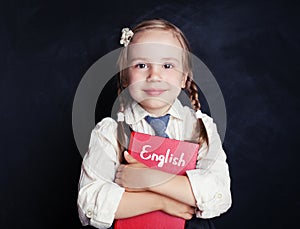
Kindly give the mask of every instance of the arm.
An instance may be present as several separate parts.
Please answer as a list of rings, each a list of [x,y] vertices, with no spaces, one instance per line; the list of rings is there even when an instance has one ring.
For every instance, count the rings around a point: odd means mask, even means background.
[[[94,128],[91,134],[88,151],[84,157],[82,162],[80,180],[79,178],[77,202],[79,217],[83,226],[90,225],[99,228],[106,228],[110,227],[114,219],[114,214],[116,211],[123,194],[125,190],[113,182],[118,164],[116,150],[118,149],[114,146],[117,145],[115,134],[116,124],[113,119],[104,119]]]
[[[226,161],[227,157],[223,149],[221,140],[218,133],[216,124],[212,121],[214,120],[207,115],[203,115],[202,120],[207,131],[209,145],[205,144],[200,149],[198,156],[199,160],[197,162],[196,169],[187,171],[187,175],[191,184],[197,204],[198,210],[196,216],[202,218],[210,218],[218,216],[226,211],[230,208],[232,201],[231,197],[229,167]]]
[[[230,181],[229,171],[228,166],[226,162],[226,157],[224,151],[220,150],[218,154],[217,158],[215,158],[213,163],[205,161],[207,160],[209,161],[213,159],[203,158],[201,162],[197,164],[197,169],[186,171],[191,184],[195,198],[196,198],[198,210],[196,216],[202,218],[210,218],[218,216],[223,213],[227,211],[230,207],[232,202],[231,200]]]
[[[190,206],[196,207],[196,201],[192,190],[191,185],[187,176],[176,175],[168,181],[161,184],[150,187],[149,188],[150,191],[164,195],[182,202]]]
[[[128,189],[123,195],[116,213],[116,218],[125,218],[146,213],[157,210],[161,210],[169,214],[186,219],[190,219],[195,212],[194,208],[180,200],[156,193],[149,190],[148,188],[144,189],[139,186],[139,188]],[[127,175],[131,179],[133,174],[135,180],[131,180],[132,187],[135,184],[140,185],[141,181],[139,178],[143,177],[142,172],[148,179],[144,179],[145,181],[149,181],[148,172],[153,172],[152,170],[148,170],[147,167],[137,161],[126,152],[124,152],[125,158],[129,164],[125,166],[126,165],[121,165],[118,169],[116,176],[115,182],[119,184],[123,183]],[[120,172],[126,167],[131,167],[127,171],[132,174],[127,174]],[[124,175],[124,179],[120,178]],[[138,183],[135,183],[137,179]],[[169,177],[169,174],[165,174],[168,176]],[[138,173],[138,177],[136,176]]]
[[[124,154],[125,158],[129,164],[127,165],[121,165],[118,169],[116,176],[116,182],[123,187],[127,187],[127,190],[134,190],[138,191],[142,190],[146,190],[160,194],[176,200],[181,202],[187,205],[195,207],[196,205],[196,201],[192,190],[191,185],[187,176],[176,175],[148,168],[134,159],[134,158],[126,152]]]
[[[158,194],[152,192],[146,191],[140,192],[124,192],[121,200],[115,215],[115,219],[126,218],[158,210],[161,210],[169,214],[186,219],[191,219],[195,212],[194,208],[180,202]]]

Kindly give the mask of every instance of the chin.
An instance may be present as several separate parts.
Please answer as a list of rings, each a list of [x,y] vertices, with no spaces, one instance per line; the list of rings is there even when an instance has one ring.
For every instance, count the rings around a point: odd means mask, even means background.
[[[163,99],[159,99],[155,98],[157,99],[146,99],[138,103],[143,107],[143,108],[151,113],[162,113],[168,111],[171,106],[173,103],[169,101],[161,100]]]

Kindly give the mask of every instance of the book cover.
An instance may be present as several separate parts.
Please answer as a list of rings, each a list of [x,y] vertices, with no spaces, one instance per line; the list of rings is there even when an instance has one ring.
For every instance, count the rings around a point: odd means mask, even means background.
[[[186,170],[195,169],[199,146],[199,144],[167,138],[136,132],[131,132],[130,140],[129,144],[128,151],[134,158],[148,167],[153,169],[157,169],[166,172],[179,175],[185,175]],[[124,219],[115,220],[114,225],[114,229],[170,229],[168,228],[177,229],[184,229],[185,225],[185,220],[181,218],[173,216],[161,211],[152,212]]]

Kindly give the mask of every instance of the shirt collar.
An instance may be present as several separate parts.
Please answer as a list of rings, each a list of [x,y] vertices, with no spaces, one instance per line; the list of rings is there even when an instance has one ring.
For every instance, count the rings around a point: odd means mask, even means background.
[[[125,120],[127,124],[134,124],[139,122],[147,116],[147,115],[151,115],[150,113],[145,110],[135,101],[134,101],[124,110]],[[171,116],[177,119],[182,120],[183,120],[183,106],[179,100],[177,98],[167,113]]]

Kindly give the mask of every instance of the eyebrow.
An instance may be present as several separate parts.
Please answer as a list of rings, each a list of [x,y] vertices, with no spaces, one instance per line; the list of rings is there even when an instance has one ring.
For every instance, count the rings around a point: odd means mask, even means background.
[[[174,61],[176,62],[179,63],[181,62],[176,58],[171,57],[167,58],[163,58],[160,60],[167,61],[171,61],[169,60]]]
[[[140,62],[140,60],[149,62],[151,60],[147,58],[137,57],[135,58],[129,59],[130,62],[137,61],[139,60]]]
[[[131,62],[136,61],[142,61],[151,62],[151,59],[142,57],[138,57],[136,58],[130,59]],[[176,58],[171,57],[168,57],[160,59],[163,61],[174,61],[178,63],[180,63],[180,61]]]

